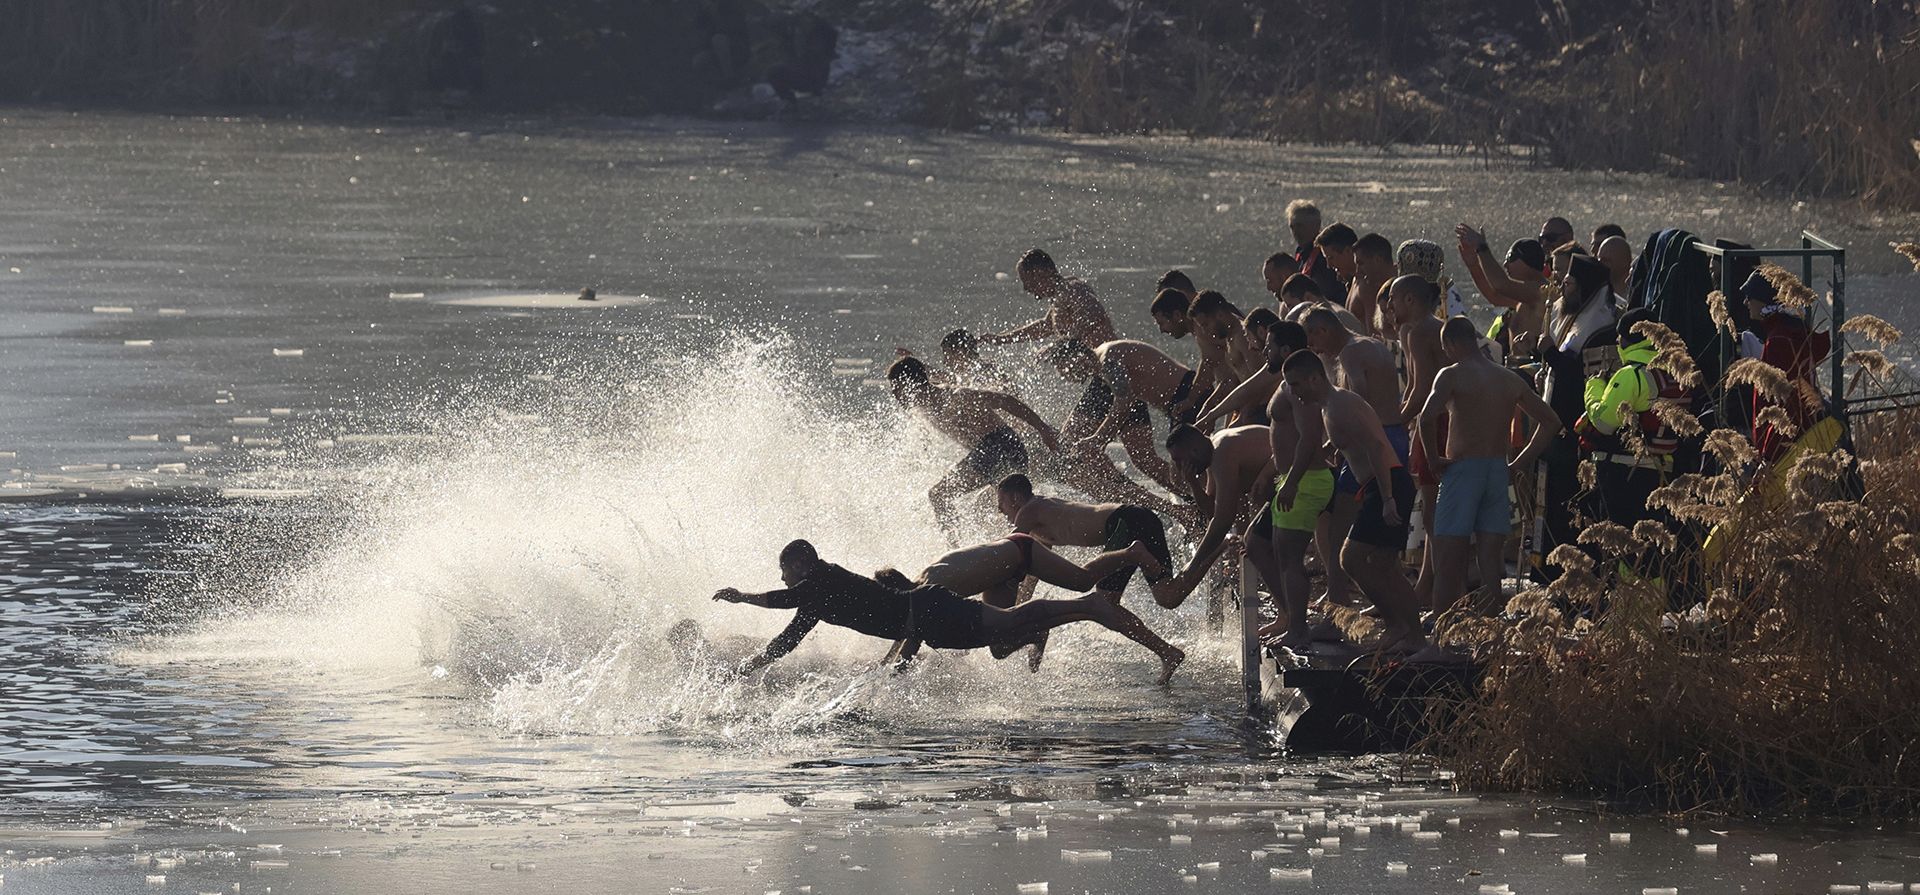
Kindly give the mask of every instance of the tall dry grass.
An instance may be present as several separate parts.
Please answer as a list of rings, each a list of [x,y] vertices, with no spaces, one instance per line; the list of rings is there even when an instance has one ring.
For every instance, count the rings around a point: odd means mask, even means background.
[[[1521,620],[1466,619],[1452,623],[1444,635],[1483,644],[1488,669],[1477,697],[1434,714],[1448,721],[1423,745],[1448,759],[1468,787],[1602,793],[1664,808],[1904,818],[1920,807],[1920,551],[1920,469],[1910,451],[1920,436],[1920,409],[1861,417],[1853,427],[1856,452],[1809,453],[1777,472],[1779,489],[1768,489],[1765,471],[1745,477],[1754,449],[1729,429],[1706,433],[1705,448],[1724,472],[1677,476],[1649,501],[1671,513],[1676,525],[1590,523],[1579,540],[1587,548],[1559,547],[1553,559],[1566,571],[1552,585],[1518,594],[1509,605]],[[1619,574],[1619,567],[1654,548],[1665,554],[1664,581]],[[1671,613],[1669,588],[1689,588],[1704,600],[1692,613]],[[1900,335],[1877,319],[1849,330],[1884,343]]]

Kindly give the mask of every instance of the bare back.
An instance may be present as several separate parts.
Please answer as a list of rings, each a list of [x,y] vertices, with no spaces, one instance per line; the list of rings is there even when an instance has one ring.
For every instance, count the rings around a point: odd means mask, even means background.
[[[1165,409],[1173,404],[1173,397],[1190,370],[1157,348],[1137,340],[1114,340],[1101,345],[1095,351],[1100,363],[1101,374],[1116,391]]]
[[[1451,418],[1447,431],[1446,456],[1454,460],[1490,457],[1506,457],[1510,454],[1509,426],[1517,408],[1533,390],[1519,374],[1477,356],[1444,368],[1434,382],[1435,396],[1444,401]]]
[[[988,406],[983,400],[989,393],[966,388],[947,388],[937,406],[922,406],[920,410],[934,428],[963,446],[970,448],[977,444],[988,434],[1010,424],[998,412]]]
[[[1337,354],[1338,386],[1359,396],[1374,409],[1378,421],[1382,426],[1401,422],[1402,396],[1397,369],[1392,353],[1382,341],[1368,337],[1353,337]]]
[[[922,571],[918,583],[945,588],[962,597],[981,593],[1020,574],[1023,564],[1023,555],[1020,546],[1009,540],[1002,540],[956,549],[937,558]]]
[[[1343,388],[1330,388],[1322,411],[1329,439],[1345,458],[1357,481],[1365,483],[1386,473],[1389,469],[1377,468],[1382,457],[1388,463],[1393,463],[1396,455],[1373,408],[1364,398]]]
[[[1269,426],[1249,425],[1224,430],[1212,436],[1214,455],[1207,475],[1217,513],[1227,507],[1233,513],[1243,503],[1256,478],[1274,456],[1271,445]]]
[[[1014,530],[1028,533],[1046,544],[1072,546],[1100,546],[1104,544],[1107,518],[1121,505],[1116,503],[1090,504],[1037,496],[1027,502],[1016,515]]]
[[[1075,278],[1062,279],[1060,290],[1053,300],[1047,316],[1056,334],[1078,340],[1084,345],[1095,346],[1115,340],[1116,332],[1109,314],[1093,289],[1085,281]]]

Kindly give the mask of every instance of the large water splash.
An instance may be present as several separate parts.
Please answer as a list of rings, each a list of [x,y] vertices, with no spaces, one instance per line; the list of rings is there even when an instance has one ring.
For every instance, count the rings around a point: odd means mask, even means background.
[[[534,427],[485,407],[469,407],[438,423],[447,438],[435,446],[388,456],[351,477],[376,484],[346,497],[336,518],[341,532],[249,586],[253,607],[204,621],[166,646],[173,656],[403,675],[437,673],[467,684],[486,703],[485,718],[509,732],[620,733],[667,730],[770,745],[851,719],[1002,719],[1034,710],[1037,699],[1115,711],[1114,676],[1147,681],[1154,664],[1146,653],[1104,632],[1076,629],[1055,638],[1044,688],[1036,688],[1020,662],[995,663],[983,656],[938,655],[922,672],[895,679],[873,669],[886,644],[824,626],[765,680],[737,681],[721,671],[777,631],[789,614],[710,601],[720,586],[778,587],[774,556],[792,538],[807,537],[831,560],[863,572],[890,564],[912,572],[949,546],[934,522],[925,492],[961,452],[889,408],[879,393],[796,373],[790,344],[780,339],[647,365],[638,389],[622,389],[604,373],[579,377],[573,411]],[[665,632],[685,618],[702,626],[708,647],[676,650]],[[982,539],[1005,529],[981,495],[971,524]],[[1172,614],[1154,612],[1148,620],[1174,635],[1185,628]]]

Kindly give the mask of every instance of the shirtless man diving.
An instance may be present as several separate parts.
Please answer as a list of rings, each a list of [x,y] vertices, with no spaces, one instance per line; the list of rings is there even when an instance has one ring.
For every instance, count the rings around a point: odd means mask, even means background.
[[[1111,399],[1095,429],[1075,447],[1080,451],[1104,451],[1106,445],[1119,437],[1136,467],[1167,489],[1179,493],[1167,462],[1153,450],[1151,420],[1147,418],[1147,407],[1158,408],[1176,423],[1185,421],[1174,413],[1194,389],[1195,373],[1149,344],[1132,340],[1115,340],[1093,348],[1077,341],[1064,340],[1049,348],[1046,355],[1066,379],[1088,382],[1089,395],[1096,393],[1095,381]]]
[[[969,450],[966,456],[928,492],[937,520],[950,531],[954,521],[954,504],[959,497],[986,486],[1011,473],[1026,471],[1028,464],[1027,448],[1002,415],[1027,424],[1050,449],[1060,449],[1056,432],[1027,405],[1003,393],[952,387],[932,382],[927,366],[915,357],[897,359],[886,372],[895,399],[904,407],[919,412],[939,431]]]
[[[1043,317],[1010,331],[980,336],[979,343],[989,345],[1064,338],[1072,338],[1090,345],[1098,345],[1117,337],[1111,319],[1093,289],[1081,279],[1061,276],[1051,256],[1039,249],[1031,249],[1021,257],[1016,267],[1023,289],[1036,298],[1050,303],[1049,310]]]
[[[1178,595],[1172,591],[1171,555],[1163,522],[1149,509],[1136,505],[1112,503],[1090,504],[1035,494],[1029,477],[1014,473],[998,485],[998,508],[1017,532],[1029,534],[1046,546],[1098,546],[1109,551],[1138,542],[1154,555],[1158,569],[1127,564],[1096,583],[1093,591],[1119,601],[1137,566],[1161,606],[1178,605]]]
[[[1249,493],[1273,460],[1267,426],[1243,426],[1224,430],[1210,437],[1189,426],[1178,426],[1168,435],[1167,444],[1172,458],[1208,517],[1206,528],[1191,560],[1173,582],[1176,607],[1199,584],[1228,545],[1228,538],[1249,510]],[[1217,616],[1223,607],[1209,605],[1209,616]],[[1264,505],[1266,494],[1261,494],[1253,497]]]
[[[958,549],[934,559],[914,582],[904,582],[893,570],[883,570],[875,579],[907,591],[915,587],[938,587],[963,597],[979,595],[985,604],[1002,609],[1015,608],[1022,583],[1030,577],[1071,591],[1093,591],[1112,576],[1138,568],[1150,576],[1164,575],[1166,567],[1142,540],[1132,540],[1122,548],[1104,552],[1082,567],[1057,554],[1031,534],[1017,532],[999,540]],[[1130,612],[1123,609],[1113,617],[1110,627],[1155,653],[1162,661],[1160,683],[1165,684],[1185,657],[1184,652],[1163,641]],[[991,644],[993,656],[1002,658],[1030,641],[1036,648],[1029,665],[1037,671],[1047,633],[1043,631],[1028,639]],[[916,638],[906,638],[897,643],[889,658],[894,661],[909,661],[920,647]]]

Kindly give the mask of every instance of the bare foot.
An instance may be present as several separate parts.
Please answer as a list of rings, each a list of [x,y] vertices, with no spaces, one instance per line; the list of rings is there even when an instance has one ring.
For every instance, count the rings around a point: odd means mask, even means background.
[[[1307,629],[1291,628],[1280,638],[1278,645],[1283,648],[1298,651],[1302,650],[1311,645],[1314,639]]]
[[[1128,556],[1140,569],[1146,578],[1156,578],[1167,570],[1142,541],[1134,541],[1128,548]]]
[[[1028,658],[1029,672],[1038,672],[1043,659],[1050,632],[1043,631],[1036,638],[1031,641],[1032,649]]]
[[[1288,620],[1280,619],[1266,624],[1257,629],[1257,637],[1263,642],[1271,642],[1288,630]]]
[[[1162,672],[1157,682],[1159,686],[1167,686],[1176,670],[1186,660],[1185,652],[1176,647],[1169,647],[1170,653],[1160,655],[1162,663]]]

